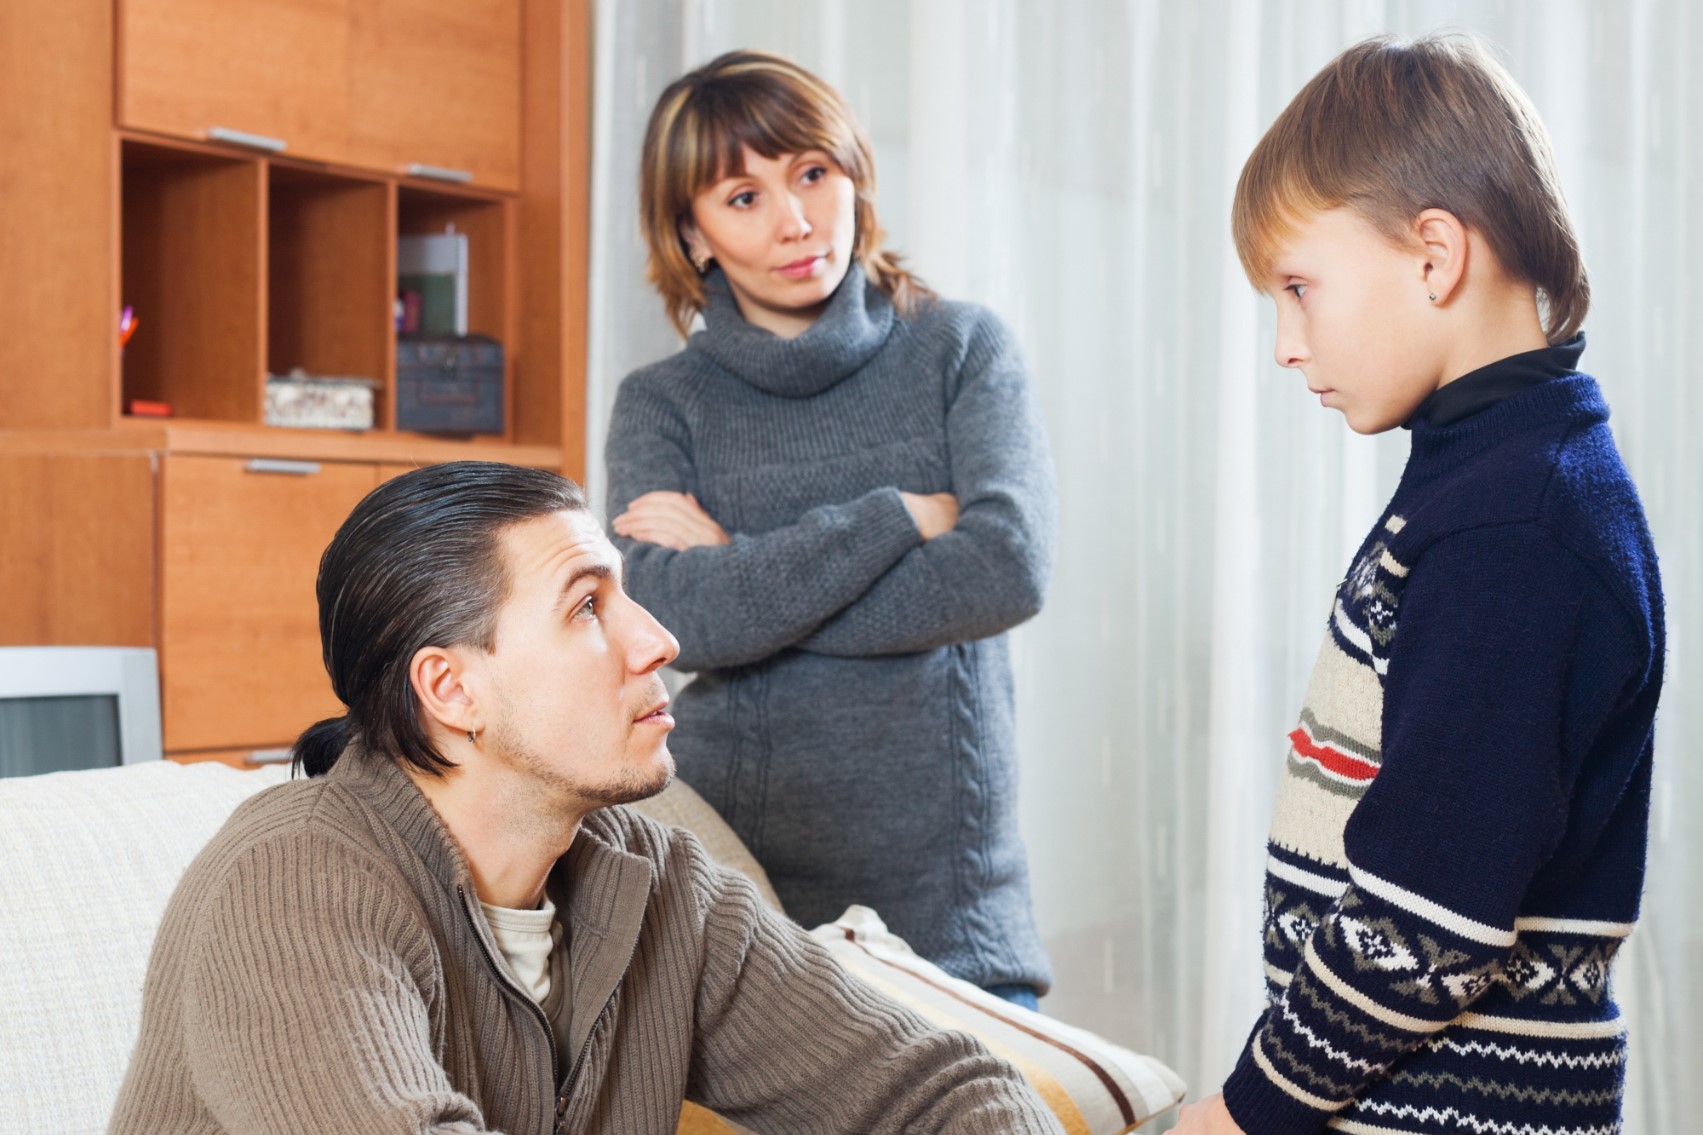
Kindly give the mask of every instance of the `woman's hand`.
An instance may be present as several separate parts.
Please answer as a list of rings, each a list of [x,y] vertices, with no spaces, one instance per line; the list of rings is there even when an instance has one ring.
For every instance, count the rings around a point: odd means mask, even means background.
[[[1246,1135],[1229,1114],[1220,1092],[1196,1104],[1184,1106],[1180,1111],[1178,1124],[1172,1128],[1172,1135]]]
[[[900,491],[903,501],[925,542],[952,529],[958,517],[958,502],[951,493],[941,493],[922,495]]]
[[[694,495],[665,491],[654,491],[641,495],[629,504],[626,511],[614,519],[612,526],[617,534],[634,540],[656,544],[679,551],[693,547],[729,544],[729,536],[698,502]]]

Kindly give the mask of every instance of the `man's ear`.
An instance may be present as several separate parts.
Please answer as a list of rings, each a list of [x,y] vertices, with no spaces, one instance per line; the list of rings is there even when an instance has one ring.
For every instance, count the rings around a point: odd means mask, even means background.
[[[1423,250],[1420,285],[1425,288],[1428,299],[1438,305],[1446,304],[1465,278],[1469,256],[1469,245],[1466,227],[1455,214],[1441,208],[1428,208],[1415,217],[1413,231]]]
[[[455,733],[481,732],[484,726],[473,689],[477,679],[471,672],[476,662],[465,649],[428,646],[417,651],[410,662],[409,674],[412,687],[426,717]]]

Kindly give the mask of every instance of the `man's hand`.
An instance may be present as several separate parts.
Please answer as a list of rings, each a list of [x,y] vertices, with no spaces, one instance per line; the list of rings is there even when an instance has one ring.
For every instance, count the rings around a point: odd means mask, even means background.
[[[630,503],[626,511],[614,519],[612,526],[617,534],[634,540],[657,544],[680,552],[692,547],[729,544],[729,536],[702,507],[693,495],[666,491],[655,491],[642,495]]]
[[[925,542],[952,529],[957,521],[959,509],[956,497],[949,493],[922,495],[900,491],[903,501]]]
[[[1221,1094],[1215,1094],[1197,1104],[1183,1106],[1179,1114],[1179,1122],[1172,1130],[1172,1135],[1246,1135],[1227,1111]]]

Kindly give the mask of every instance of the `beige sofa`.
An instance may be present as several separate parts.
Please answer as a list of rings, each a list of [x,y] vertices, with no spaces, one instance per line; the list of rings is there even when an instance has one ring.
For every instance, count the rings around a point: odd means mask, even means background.
[[[154,762],[120,768],[0,780],[0,860],[9,874],[0,905],[0,1135],[92,1135],[104,1131],[139,1025],[142,986],[154,932],[175,884],[190,861],[243,798],[289,778],[283,765],[245,772],[213,763]],[[1184,1085],[1165,1065],[989,997],[916,958],[867,911],[854,907],[843,920],[815,931],[847,968],[945,1026],[970,1030],[1025,1072],[1073,1135],[1124,1131],[1180,1100]],[[690,789],[678,784],[640,810],[693,830],[719,860],[750,875],[768,900],[781,909],[765,875],[733,833]],[[688,1106],[680,1130],[697,1135],[738,1130],[711,1114]]]

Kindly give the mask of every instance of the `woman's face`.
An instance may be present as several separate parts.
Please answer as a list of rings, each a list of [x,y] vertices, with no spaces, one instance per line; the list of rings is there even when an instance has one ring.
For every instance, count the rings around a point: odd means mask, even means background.
[[[711,258],[723,269],[745,320],[788,339],[804,332],[816,319],[848,270],[855,237],[855,186],[826,153],[817,150],[766,159],[747,147],[743,152],[744,173],[722,179],[693,197],[690,217],[682,222],[682,233],[695,263]]]

